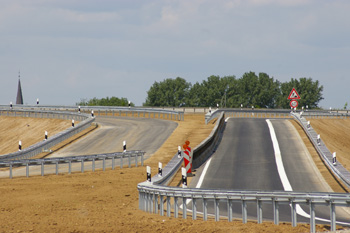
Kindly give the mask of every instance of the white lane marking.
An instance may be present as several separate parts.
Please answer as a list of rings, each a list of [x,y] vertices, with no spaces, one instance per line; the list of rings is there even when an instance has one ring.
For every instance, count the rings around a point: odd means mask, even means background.
[[[208,169],[209,166],[212,159],[212,156],[207,162],[202,172],[199,180],[195,188],[200,188],[204,180],[204,178]],[[188,204],[193,200],[191,199],[187,199],[186,202],[186,204]],[[181,204],[180,206],[181,210],[183,208],[183,204]]]
[[[266,119],[269,128],[275,154],[275,158],[278,172],[283,186],[285,191],[293,191],[290,183],[287,176],[284,168],[280,150],[277,138],[275,132],[275,131],[271,122],[269,119]],[[310,215],[303,210],[298,203],[296,206],[296,210],[297,214],[306,218],[310,218]],[[331,221],[329,220],[316,217],[315,219],[320,221],[329,222]],[[349,225],[349,223],[341,222],[336,221],[339,224]]]
[[[275,132],[275,131],[271,122],[268,118],[266,121],[268,125],[269,128],[272,141],[275,154],[275,159],[277,167],[277,169],[285,191],[292,191],[292,188],[284,168],[280,150],[277,138]]]
[[[202,172],[199,180],[196,186],[196,188],[200,188],[202,184],[207,171],[209,166],[212,159],[211,157],[208,162],[206,164]]]

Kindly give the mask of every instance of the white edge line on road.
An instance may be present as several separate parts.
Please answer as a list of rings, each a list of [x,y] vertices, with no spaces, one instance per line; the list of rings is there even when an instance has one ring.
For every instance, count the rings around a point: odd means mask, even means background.
[[[207,171],[209,166],[212,159],[211,157],[206,164],[204,168],[202,173],[201,174],[200,178],[196,186],[196,188],[200,188],[202,184]]]
[[[209,166],[212,158],[210,158],[207,162],[202,172],[198,182],[195,188],[200,188],[204,180],[204,178],[208,169]],[[186,204],[189,204],[191,201],[191,199],[187,199],[186,202]],[[180,206],[181,210],[183,207],[182,203]]]
[[[269,119],[266,119],[269,128],[275,154],[275,158],[278,172],[283,186],[285,191],[293,191],[290,183],[287,176],[284,168],[280,150],[277,138],[275,132],[275,131],[271,122]],[[303,210],[299,204],[296,205],[296,210],[297,214],[306,218],[310,218],[310,215]],[[315,219],[320,221],[329,222],[331,221],[329,220],[316,217]],[[338,222],[337,223],[348,225],[349,225],[349,223],[341,222],[336,221]]]

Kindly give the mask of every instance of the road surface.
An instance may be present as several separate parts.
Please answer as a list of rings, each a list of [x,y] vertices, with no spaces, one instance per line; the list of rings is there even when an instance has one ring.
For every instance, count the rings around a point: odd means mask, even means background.
[[[47,157],[61,157],[85,155],[99,154],[123,151],[123,141],[126,141],[127,145],[127,150],[141,150],[146,152],[144,159],[147,159],[156,152],[177,127],[177,123],[173,121],[143,118],[124,118],[120,117],[116,118],[106,117],[96,117],[95,121],[100,127],[84,137],[54,153]],[[14,169],[13,174],[14,177],[27,175],[25,166],[20,168]],[[41,174],[41,166],[30,166],[30,176]],[[55,165],[45,165],[45,174],[55,173]],[[68,164],[63,164],[59,166],[59,173],[66,172],[68,171]],[[81,171],[81,163],[72,164],[72,171]],[[0,171],[0,177],[9,177],[9,171]],[[92,163],[87,162],[85,166],[85,170],[92,170]],[[97,161],[95,165],[97,170],[102,167],[102,161]],[[111,161],[107,161],[106,166],[111,168]],[[120,164],[116,159],[116,167]]]
[[[222,140],[211,160],[203,182],[201,183],[200,188],[205,188],[243,190],[284,191],[286,182],[288,181],[293,191],[312,192],[330,192],[332,191],[315,166],[309,153],[293,125],[288,120],[278,119],[273,119],[269,120],[273,126],[277,138],[287,179],[281,177],[277,167],[274,149],[273,142],[267,120],[262,118],[248,119],[250,118],[230,118],[227,122]],[[281,205],[279,209],[281,221],[291,221],[291,211],[289,205]],[[272,204],[266,204],[263,207],[263,219],[273,220]],[[329,218],[329,207],[316,207],[316,217]],[[198,187],[198,181],[206,164],[197,169],[196,175],[191,182],[190,187]],[[337,220],[350,222],[349,214],[339,208],[337,211]],[[256,219],[256,203],[248,204],[248,218],[252,219]],[[298,222],[302,221],[309,222],[308,216],[308,206],[302,206],[306,214],[302,214],[298,216]],[[234,217],[241,218],[241,207],[238,203],[233,206],[234,213]],[[226,203],[220,204],[220,213],[227,214]],[[208,206],[213,206],[213,204],[208,204]],[[213,214],[213,210],[209,210]]]

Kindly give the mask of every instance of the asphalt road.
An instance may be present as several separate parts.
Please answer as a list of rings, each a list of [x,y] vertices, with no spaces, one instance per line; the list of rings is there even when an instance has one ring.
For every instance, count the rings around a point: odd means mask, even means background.
[[[104,153],[119,152],[123,152],[123,141],[126,141],[127,146],[127,150],[142,150],[146,152],[146,157],[150,156],[157,151],[177,126],[177,122],[163,120],[143,118],[126,118],[96,117],[95,121],[100,127],[80,140],[68,146],[49,156],[50,157],[60,157],[82,155],[99,154]]]
[[[156,152],[177,127],[177,123],[172,121],[143,118],[124,118],[120,117],[116,118],[106,117],[96,117],[96,123],[98,123],[100,127],[84,137],[54,153],[49,156],[50,158],[55,157],[61,157],[85,155],[99,154],[123,151],[123,141],[126,141],[127,146],[127,150],[141,150],[146,152],[144,159],[146,159]],[[41,174],[41,166],[30,166],[30,176]],[[14,169],[13,176],[25,176],[26,172],[26,168],[24,167]],[[55,173],[55,165],[45,165],[45,174],[51,174]],[[81,163],[72,163],[72,172],[81,170]],[[59,173],[66,172],[68,171],[68,164],[61,164],[59,167]],[[0,171],[0,177],[9,177],[9,171]],[[92,169],[92,163],[86,162],[85,169],[87,171]],[[100,161],[95,163],[96,169],[102,168],[102,162]],[[111,168],[111,161],[107,161],[106,166]],[[119,166],[119,160],[116,160],[116,166]]]
[[[230,118],[227,123],[222,140],[211,160],[203,182],[199,188],[220,189],[276,191],[281,191],[285,190],[277,168],[272,140],[266,119]],[[278,119],[271,119],[278,141],[282,157],[283,165],[293,191],[316,192],[330,192],[331,190],[315,166],[309,153],[293,125],[288,120]],[[289,205],[280,205],[279,209],[281,221],[291,221],[291,211]],[[273,220],[272,204],[263,204],[263,219]],[[329,207],[316,207],[316,217],[329,218]],[[339,208],[337,211],[337,220],[350,222],[349,214]],[[197,170],[196,175],[190,183],[190,187],[196,187],[204,167],[205,163]],[[256,203],[248,204],[248,218],[252,219],[256,219]],[[241,218],[241,205],[238,203],[233,205],[234,217]],[[227,214],[226,203],[220,203],[220,212],[223,215]],[[309,222],[309,218],[298,215],[298,222]],[[308,206],[301,206],[305,212],[308,213]],[[214,213],[214,209],[208,209],[209,213]],[[213,203],[208,203],[208,206],[213,206]],[[188,208],[192,208],[189,204]]]

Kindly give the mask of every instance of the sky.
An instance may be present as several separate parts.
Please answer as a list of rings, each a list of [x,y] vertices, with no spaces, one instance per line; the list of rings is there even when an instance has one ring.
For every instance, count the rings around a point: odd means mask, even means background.
[[[126,98],[139,106],[145,102],[149,88],[155,83],[170,78],[181,77],[193,84],[200,83],[212,75],[226,76],[233,75],[239,78],[246,72],[265,73],[282,83],[294,78],[304,77],[319,81],[324,88],[323,93],[324,99],[318,105],[324,108],[343,108],[346,102],[350,102],[350,80],[348,76],[350,69],[350,1],[346,0],[176,0],[22,0],[0,0],[0,104],[8,104],[16,101],[19,72],[21,81],[24,104],[34,105],[38,97],[41,105],[74,105],[83,99],[113,97]]]

